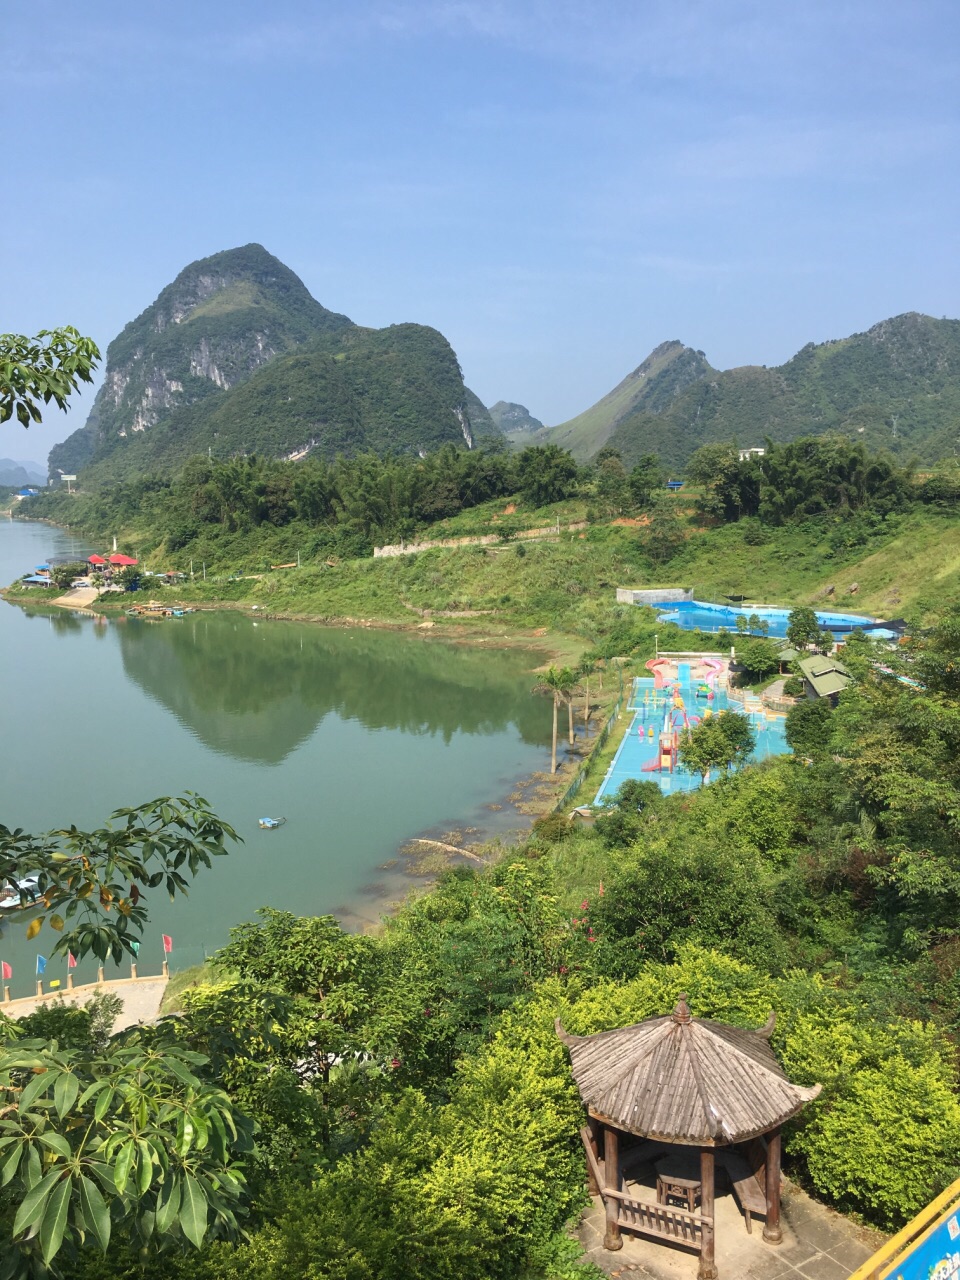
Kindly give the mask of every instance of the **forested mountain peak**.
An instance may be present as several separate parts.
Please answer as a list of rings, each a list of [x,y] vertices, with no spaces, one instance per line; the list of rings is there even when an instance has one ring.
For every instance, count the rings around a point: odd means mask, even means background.
[[[670,359],[667,369],[647,380],[644,395],[633,400],[601,439],[583,430],[583,420],[624,393],[628,378],[591,410],[565,426],[582,425],[575,439],[567,444],[558,427],[549,439],[572,448],[580,457],[592,456],[605,442],[618,449],[628,465],[647,453],[657,453],[667,466],[681,466],[700,445],[732,440],[745,447],[762,445],[765,438],[785,442],[803,435],[837,432],[855,437],[873,449],[884,448],[930,462],[953,453],[960,408],[960,322],[910,312],[881,321],[865,332],[807,345],[781,366],[746,365],[721,372],[711,369],[701,353],[666,342],[647,361]]]
[[[691,384],[714,372],[702,352],[686,346],[678,340],[670,340],[659,345],[611,391],[585,412],[553,429],[548,436],[551,442],[568,449],[580,460],[592,456],[609,441],[622,420],[641,410],[651,413],[661,413]]]
[[[260,451],[270,456],[301,456],[314,450],[330,455],[370,448],[387,451],[427,451],[449,440],[471,448],[475,437],[496,432],[486,410],[464,385],[455,354],[441,334],[417,324],[400,324],[381,330],[363,328],[318,303],[295,273],[259,244],[250,244],[192,262],[109,344],[104,381],[85,425],[51,452],[50,469],[73,472],[85,467],[87,479],[111,480],[148,468],[169,469],[196,451],[223,457]]]
[[[238,385],[269,361],[320,334],[340,331],[351,326],[349,318],[333,313],[314,300],[300,279],[260,244],[223,251],[189,264],[136,319],[130,322],[108,347],[104,381],[85,425],[51,452],[50,467],[72,472],[93,459],[109,454],[129,435],[150,431],[167,415],[217,392]]]
[[[517,434],[518,438],[523,435],[542,430],[544,425],[541,421],[531,415],[525,405],[501,400],[490,406],[488,411],[493,422],[499,430],[508,435]]]

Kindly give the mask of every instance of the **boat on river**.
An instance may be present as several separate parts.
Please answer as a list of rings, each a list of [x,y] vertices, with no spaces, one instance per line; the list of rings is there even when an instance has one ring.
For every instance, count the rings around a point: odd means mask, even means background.
[[[13,884],[7,883],[0,891],[0,911],[20,909],[24,905],[31,905],[30,898],[35,897],[39,881],[38,875],[34,874],[27,876]],[[28,896],[28,901],[23,903],[21,894],[25,892]]]
[[[259,826],[264,829],[275,829],[283,825],[286,821],[285,817],[278,818],[264,817],[259,818]]]

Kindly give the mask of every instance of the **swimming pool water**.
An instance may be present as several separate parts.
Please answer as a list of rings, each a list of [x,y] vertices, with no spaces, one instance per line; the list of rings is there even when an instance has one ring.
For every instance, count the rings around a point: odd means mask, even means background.
[[[695,601],[684,601],[658,614],[659,621],[673,622],[684,630],[699,630],[713,632],[722,629],[736,630],[736,617],[754,615],[768,623],[768,635],[777,638],[785,638],[790,610],[773,608],[754,608],[747,606],[734,607]],[[816,611],[820,626],[836,635],[845,634],[857,627],[869,628],[874,619],[861,615],[834,612]]]
[[[695,789],[701,785],[700,776],[679,766],[672,772],[645,771],[644,767],[656,760],[659,750],[659,734],[667,714],[681,726],[683,713],[672,709],[676,682],[668,689],[655,689],[653,678],[637,678],[634,683],[630,709],[634,712],[633,718],[594,800],[594,805],[612,799],[624,781],[635,779],[655,781],[666,794]],[[750,715],[756,734],[756,746],[749,759],[755,762],[791,752],[785,737],[785,721],[783,717],[768,718],[763,712]],[[687,718],[691,723],[698,722],[708,706],[715,715],[726,708],[744,713],[742,704],[728,698],[726,689],[717,689],[712,702],[696,693],[701,683],[687,679],[686,683],[680,682],[679,691]]]

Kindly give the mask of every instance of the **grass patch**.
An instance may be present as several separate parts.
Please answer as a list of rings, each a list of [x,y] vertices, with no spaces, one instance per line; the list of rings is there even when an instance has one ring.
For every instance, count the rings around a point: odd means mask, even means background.
[[[181,1012],[183,1008],[182,1000],[184,993],[191,989],[218,981],[222,975],[209,960],[204,963],[173,972],[170,977],[161,1004],[160,1011],[161,1015]]]

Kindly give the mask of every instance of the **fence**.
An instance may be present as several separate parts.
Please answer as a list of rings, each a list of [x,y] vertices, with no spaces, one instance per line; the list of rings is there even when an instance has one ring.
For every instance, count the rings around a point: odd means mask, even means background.
[[[552,812],[558,812],[565,808],[567,804],[577,796],[584,782],[595,757],[606,743],[612,730],[622,711],[626,696],[621,668],[616,667],[620,684],[620,696],[605,724],[595,739],[589,754],[574,778],[555,805]]]

